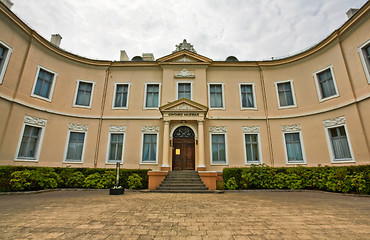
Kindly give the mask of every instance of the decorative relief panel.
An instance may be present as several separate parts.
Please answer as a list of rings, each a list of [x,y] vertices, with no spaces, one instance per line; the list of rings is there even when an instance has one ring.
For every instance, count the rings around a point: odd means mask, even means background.
[[[127,127],[125,126],[110,126],[109,129],[110,132],[126,132]]]
[[[35,125],[42,127],[45,127],[47,122],[47,120],[31,116],[25,115],[24,119],[24,123],[27,123]]]
[[[260,128],[257,126],[246,126],[242,127],[243,134],[244,133],[258,133],[260,132]]]
[[[159,126],[143,126],[142,128],[142,132],[151,133],[158,133],[160,128]]]
[[[168,110],[200,110],[198,109],[193,107],[187,104],[183,103],[181,104],[176,106]]]
[[[88,125],[78,124],[69,124],[69,130],[74,131],[86,131],[84,132],[88,131]]]
[[[177,75],[176,73],[175,78],[194,78],[195,76],[195,75],[191,73],[186,69],[181,70]]]
[[[331,119],[325,120],[323,121],[323,125],[326,127],[328,127],[344,124],[346,123],[346,120],[344,116],[340,116],[342,117],[339,117]]]
[[[186,57],[188,56],[183,56],[183,57],[176,60],[175,62],[195,62],[195,60],[191,58]]]
[[[227,131],[227,127],[225,126],[213,126],[209,127],[209,132],[212,133],[226,133]]]
[[[301,125],[299,124],[294,124],[292,125],[282,125],[281,128],[283,132],[289,132],[300,131],[301,129]]]

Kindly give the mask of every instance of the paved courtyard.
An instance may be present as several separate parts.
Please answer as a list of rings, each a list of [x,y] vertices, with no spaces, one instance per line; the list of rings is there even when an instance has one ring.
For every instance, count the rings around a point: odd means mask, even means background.
[[[129,192],[119,196],[111,196],[107,190],[100,191],[57,191],[25,195],[0,195],[0,239],[143,239],[280,239],[370,239],[370,198],[319,192],[272,192],[264,191],[230,192],[222,194],[176,194]]]

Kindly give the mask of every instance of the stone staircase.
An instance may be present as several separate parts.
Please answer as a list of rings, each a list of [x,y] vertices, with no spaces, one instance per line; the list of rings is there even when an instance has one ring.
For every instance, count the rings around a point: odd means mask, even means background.
[[[155,192],[178,193],[212,193],[215,191],[210,191],[204,184],[196,171],[190,170],[186,170],[184,171],[170,171],[162,183]]]

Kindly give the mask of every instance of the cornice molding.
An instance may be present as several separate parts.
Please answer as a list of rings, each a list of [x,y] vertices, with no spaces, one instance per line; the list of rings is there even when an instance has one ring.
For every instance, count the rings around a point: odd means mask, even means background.
[[[242,128],[242,132],[245,133],[258,133],[260,132],[260,128],[257,126],[243,126]]]
[[[291,125],[283,125],[281,126],[281,130],[284,132],[292,132],[301,131],[302,127],[301,129],[301,124],[295,124]]]
[[[158,133],[160,129],[160,127],[158,126],[143,126],[142,128],[142,132],[147,133]]]
[[[109,126],[109,132],[114,132],[125,133],[127,129],[127,127],[125,126]]]
[[[209,128],[209,132],[212,133],[226,133],[227,131],[227,127],[225,126],[210,126]]]

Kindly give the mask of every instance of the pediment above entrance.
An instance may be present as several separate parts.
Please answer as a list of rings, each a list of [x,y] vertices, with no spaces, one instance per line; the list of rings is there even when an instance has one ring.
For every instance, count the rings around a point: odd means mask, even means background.
[[[213,60],[198,54],[184,49],[184,50],[179,51],[163,57],[158,59],[157,62],[163,64],[211,64]]]
[[[205,116],[209,108],[205,106],[196,102],[183,98],[167,104],[160,107],[160,110],[165,120],[199,120],[204,119]]]

